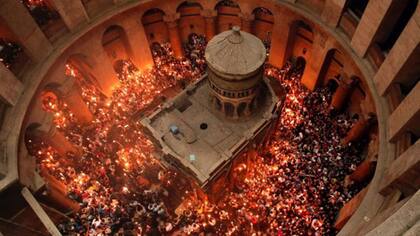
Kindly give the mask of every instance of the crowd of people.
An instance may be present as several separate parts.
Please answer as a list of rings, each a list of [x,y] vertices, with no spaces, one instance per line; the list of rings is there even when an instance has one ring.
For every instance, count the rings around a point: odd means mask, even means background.
[[[205,36],[193,33],[189,35],[188,40],[185,44],[184,47],[184,51],[186,55],[186,57],[191,63],[193,69],[198,71],[202,73],[206,70],[206,62],[204,56],[207,43]]]
[[[218,203],[211,203],[196,196],[194,184],[175,170],[165,169],[153,155],[157,151],[145,133],[138,119],[133,119],[133,115],[146,108],[167,89],[177,85],[182,81],[185,85],[199,78],[205,71],[204,57],[205,41],[202,36],[192,35],[185,47],[186,59],[175,59],[168,44],[153,44],[152,51],[156,65],[150,72],[139,72],[129,61],[121,67],[120,84],[110,98],[106,98],[73,67],[68,66],[67,74],[78,80],[83,90],[82,96],[94,116],[93,122],[81,125],[63,101],[48,99],[43,103],[47,111],[53,112],[56,126],[80,151],[62,156],[46,141],[35,142],[31,139],[31,153],[36,156],[41,173],[52,175],[66,185],[68,196],[80,205],[80,210],[72,214],[70,220],[59,224],[58,229],[66,235],[196,235],[203,233],[218,235],[335,235],[333,224],[338,211],[359,189],[346,189],[343,184],[344,177],[361,161],[361,144],[342,145],[340,141],[354,122],[345,114],[332,114],[328,107],[332,92],[322,88],[311,93],[300,84],[301,71],[288,63],[281,69],[266,65],[265,75],[277,80],[286,88],[287,95],[278,126],[265,150],[261,150],[254,163],[248,167],[248,173],[238,189],[228,193]]]
[[[58,12],[53,9],[51,5],[47,4],[47,2],[43,0],[19,0],[28,10],[34,18],[39,25],[41,26],[45,25],[52,20],[59,18]],[[12,67],[20,55],[23,51],[23,49],[18,43],[6,38],[2,38],[0,35],[0,63],[2,63],[8,68]]]
[[[42,0],[20,0],[23,5],[27,8],[30,13],[34,18],[38,25],[42,26],[48,24],[50,21],[58,19],[60,17],[59,14],[48,1]]]
[[[10,68],[14,63],[19,56],[22,51],[22,48],[16,43],[8,40],[4,38],[0,38],[0,62],[4,64],[7,68]]]

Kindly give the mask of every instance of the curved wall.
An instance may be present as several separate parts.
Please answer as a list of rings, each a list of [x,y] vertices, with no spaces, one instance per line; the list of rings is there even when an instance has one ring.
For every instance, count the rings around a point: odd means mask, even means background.
[[[399,168],[396,156],[400,156],[419,146],[415,138],[405,136],[407,131],[414,132],[410,121],[418,117],[418,113],[399,114],[395,112],[408,111],[407,106],[415,111],[420,110],[408,101],[418,94],[418,85],[407,82],[410,75],[418,75],[418,71],[410,66],[418,62],[420,12],[418,7],[412,18],[387,56],[382,59],[380,63],[374,63],[378,53],[370,48],[386,15],[394,8],[390,2],[382,11],[375,11],[375,3],[369,3],[362,18],[356,20],[348,17],[345,1],[296,1],[250,0],[239,1],[239,12],[236,17],[226,17],[222,15],[233,10],[217,7],[217,0],[197,1],[201,9],[200,16],[195,11],[199,8],[193,8],[191,19],[197,24],[187,28],[189,17],[185,17],[185,10],[179,7],[183,1],[178,0],[168,1],[161,0],[136,2],[120,0],[113,3],[99,6],[100,10],[95,11],[92,4],[86,12],[83,5],[75,3],[73,7],[82,9],[86,14],[75,13],[64,5],[55,4],[70,31],[57,40],[48,40],[31,20],[27,19],[27,27],[36,29],[23,40],[25,34],[17,25],[11,25],[33,61],[17,76],[5,68],[0,67],[0,73],[8,82],[1,85],[0,93],[7,106],[0,136],[0,152],[2,156],[0,190],[18,180],[36,191],[43,183],[35,171],[35,160],[28,154],[23,141],[23,133],[30,124],[38,123],[49,133],[51,129],[51,117],[41,109],[40,96],[45,87],[54,82],[63,85],[65,80],[65,64],[72,59],[87,72],[93,74],[104,95],[110,95],[113,85],[117,81],[113,63],[128,56],[140,69],[150,68],[153,62],[149,47],[152,41],[160,42],[169,41],[175,47],[185,40],[185,36],[192,32],[204,33],[209,38],[228,24],[236,24],[240,21],[244,30],[253,31],[257,35],[263,35],[258,29],[267,30],[266,26],[255,26],[255,9],[262,7],[271,11],[273,19],[269,62],[276,66],[282,66],[286,60],[303,58],[306,64],[302,82],[310,89],[320,86],[340,72],[339,76],[360,78],[360,88],[365,95],[352,97],[352,101],[360,101],[350,109],[355,113],[367,114],[372,112],[377,114],[379,135],[378,163],[374,177],[360,206],[340,233],[344,235],[353,235],[362,230],[373,226],[369,222],[397,202],[402,194],[407,197],[412,193],[403,186],[395,185],[395,176],[390,176],[388,168]],[[118,38],[121,42],[113,45],[104,44],[104,33],[112,26],[121,28],[123,33],[109,36]],[[163,17],[145,23],[144,18],[145,13],[154,7],[165,13]],[[404,96],[394,82],[410,84],[411,88]],[[8,0],[0,5],[0,9],[16,8],[12,0]],[[2,18],[14,18],[8,12],[0,11]],[[167,26],[166,33],[154,33],[158,27],[161,31],[163,25]],[[66,93],[71,93],[72,86],[66,85]],[[173,49],[182,55],[182,48]],[[405,52],[405,56],[397,56],[398,52]],[[151,32],[157,35],[151,40]],[[5,90],[11,90],[7,96]],[[26,16],[24,12],[14,11],[22,14]],[[396,177],[404,176],[403,172]]]

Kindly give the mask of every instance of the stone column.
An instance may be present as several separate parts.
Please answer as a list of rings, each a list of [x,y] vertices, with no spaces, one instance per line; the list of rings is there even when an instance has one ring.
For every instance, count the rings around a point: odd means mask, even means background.
[[[326,0],[325,3],[324,8],[322,12],[321,19],[329,26],[333,28],[337,27],[338,24],[345,6],[346,0]]]
[[[341,144],[346,145],[351,142],[359,141],[367,132],[371,126],[376,120],[377,119],[373,116],[369,116],[361,114],[359,119],[351,128],[344,139],[343,139]]]
[[[344,79],[340,82],[338,87],[334,93],[331,101],[330,108],[337,110],[341,110],[348,100],[349,97],[353,90],[354,86],[357,82],[357,81],[349,79],[348,77],[344,77]]]
[[[320,78],[319,77],[320,73],[325,61],[328,52],[331,47],[326,35],[323,35],[320,33],[315,32],[314,41],[312,50],[312,54],[308,60],[306,64],[305,69],[303,73],[301,81],[308,89],[313,90],[315,89],[317,85]]]
[[[4,22],[17,38],[20,43],[24,48],[26,53],[32,60],[36,62],[40,61],[48,55],[52,49],[52,46],[48,39],[47,39],[30,14],[20,1],[10,0],[2,0],[0,3],[0,20]]]
[[[19,81],[11,71],[5,67],[3,63],[0,63],[0,96],[1,100],[5,101],[8,105],[12,105],[12,106],[16,104],[24,88],[23,84]]]
[[[253,31],[253,23],[255,16],[251,14],[240,13],[242,14],[238,15],[241,17],[242,25],[242,31],[249,32],[247,33],[252,33]]]
[[[395,142],[403,133],[407,132],[411,132],[416,136],[420,135],[420,128],[419,124],[420,112],[420,83],[417,82],[416,86],[409,93],[389,117],[388,122],[388,135],[390,142]]]
[[[183,53],[182,42],[180,36],[178,24],[178,20],[180,16],[178,12],[177,14],[171,15],[166,15],[164,16],[164,20],[167,25],[169,36],[170,41],[175,57],[179,58],[183,57]]]
[[[88,123],[92,121],[93,120],[93,116],[87,105],[84,101],[81,94],[82,94],[81,88],[79,86],[73,78],[68,78],[62,86],[61,91],[60,98],[64,101],[75,116],[79,122],[84,123]]]
[[[217,12],[215,10],[205,9],[207,10],[202,10],[201,14],[203,17],[205,21],[205,27],[206,37],[207,41],[210,41],[216,34],[216,24],[215,17],[217,16]]]
[[[373,79],[379,94],[383,96],[388,92],[392,84],[398,83],[405,84],[412,82],[420,72],[420,67],[418,66],[420,63],[420,25],[416,22],[420,22],[420,12],[417,8],[417,10],[409,21],[398,39],[382,64],[379,68]]]
[[[351,41],[351,45],[353,49],[360,57],[364,57],[369,47],[375,39],[376,34],[377,35],[381,25],[388,13],[391,7],[393,0],[382,0],[380,1],[369,1],[369,2],[358,25]]]
[[[130,47],[131,55],[130,56],[133,62],[138,68],[142,70],[147,68],[151,68],[154,64],[150,47],[144,45],[148,45],[148,41],[147,37],[145,33],[144,27],[137,15],[133,16],[131,15],[129,16],[121,17],[121,26],[125,29]]]
[[[76,1],[56,0],[51,0],[53,4],[59,13],[67,27],[71,30],[69,31],[74,31],[76,27],[83,23],[87,22],[89,19],[88,15],[81,1]]]

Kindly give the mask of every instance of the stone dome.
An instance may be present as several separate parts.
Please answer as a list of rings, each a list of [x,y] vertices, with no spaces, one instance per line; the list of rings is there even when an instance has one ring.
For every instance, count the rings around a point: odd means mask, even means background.
[[[232,30],[226,31],[217,35],[212,39],[209,42],[205,52],[205,57],[209,67],[213,72],[229,80],[241,80],[253,75],[255,73],[261,68],[266,58],[266,50],[264,45],[260,39],[249,33],[240,30],[239,26],[234,26]]]

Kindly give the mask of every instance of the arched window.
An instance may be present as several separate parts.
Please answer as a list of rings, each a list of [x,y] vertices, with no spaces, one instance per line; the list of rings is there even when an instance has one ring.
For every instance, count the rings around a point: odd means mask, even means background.
[[[259,38],[262,40],[268,51],[270,48],[272,31],[274,23],[274,18],[273,13],[269,10],[265,8],[261,7],[254,9],[253,13],[254,15],[253,33]]]
[[[286,52],[286,59],[288,60],[295,59],[300,56],[306,59],[306,60],[310,57],[312,49],[313,39],[313,30],[309,25],[304,22],[299,20],[291,24],[289,35]]]
[[[147,37],[150,45],[151,45],[156,42],[159,43],[164,43],[169,41],[169,36],[167,26],[164,20],[165,13],[162,10],[155,8],[149,10],[144,13],[141,20]]]
[[[112,63],[119,60],[130,60],[130,56],[132,55],[131,50],[127,36],[125,30],[121,26],[115,25],[111,25],[113,26],[108,27],[104,33],[102,39],[102,45],[107,53],[107,54],[110,59]]]
[[[193,33],[200,35],[205,35],[205,22],[203,16],[201,16],[202,6],[198,3],[185,1],[177,7],[177,11],[180,15],[179,24],[181,39],[184,43],[188,41],[188,36]]]

